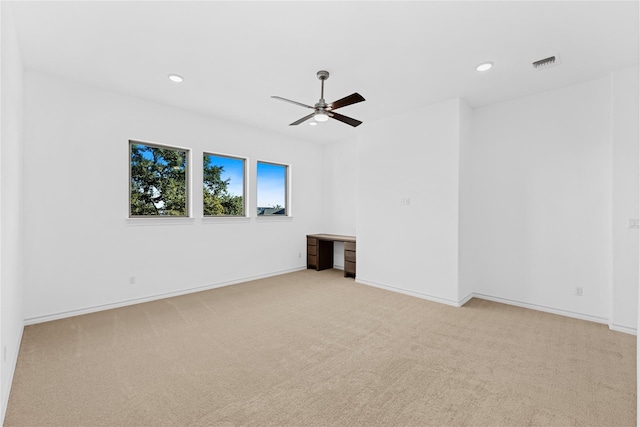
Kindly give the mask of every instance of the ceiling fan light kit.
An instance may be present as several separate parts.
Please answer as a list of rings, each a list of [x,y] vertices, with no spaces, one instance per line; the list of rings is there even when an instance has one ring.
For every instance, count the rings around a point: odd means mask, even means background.
[[[329,117],[328,113],[327,113],[324,111],[317,111],[314,116],[314,120],[318,122],[323,122],[328,121]]]
[[[318,79],[321,80],[321,95],[319,101],[313,106],[308,105],[277,96],[272,96],[272,98],[295,104],[307,108],[313,109],[314,112],[290,124],[290,126],[298,125],[312,118],[318,122],[325,122],[330,118],[335,119],[351,126],[356,127],[363,122],[334,112],[334,110],[366,100],[360,94],[355,93],[329,104],[326,103],[324,97],[324,81],[329,78],[329,72],[325,70],[321,70],[317,72]]]

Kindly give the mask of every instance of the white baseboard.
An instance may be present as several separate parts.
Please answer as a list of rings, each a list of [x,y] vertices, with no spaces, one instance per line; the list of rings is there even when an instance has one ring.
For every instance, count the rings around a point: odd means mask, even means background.
[[[456,307],[460,307],[470,299],[471,299],[471,295],[467,297],[461,301],[457,301],[435,296],[423,293],[383,284],[378,283],[368,280],[356,276],[356,283],[358,283],[391,291],[411,296]]]
[[[611,330],[625,333],[633,335],[637,335],[637,329],[621,325],[609,323],[608,319],[601,317],[560,309],[534,304],[527,303],[519,301],[481,294],[474,293],[473,296],[476,298],[483,299],[515,306],[556,314],[602,324],[607,324]]]
[[[465,297],[459,301],[459,305],[458,306],[460,307],[464,305],[474,297],[474,295],[472,292]]]
[[[473,298],[477,298],[509,305],[545,312],[602,324],[607,324],[611,330],[637,335],[637,330],[623,325],[612,324],[605,318],[567,310],[530,303],[478,293],[471,293],[459,301],[452,300],[388,285],[382,284],[357,277],[355,282],[415,297],[456,307],[461,307]]]
[[[7,362],[11,364],[10,365],[8,376],[7,388],[6,393],[2,392],[2,404],[0,420],[0,425],[4,425],[4,421],[6,414],[11,389],[19,354],[22,339],[24,330],[24,327],[21,327],[17,340],[15,344],[12,360]]]
[[[608,325],[611,330],[637,335],[637,329],[621,325],[609,323],[608,319],[591,315],[504,298],[484,294],[472,293],[458,301],[387,285],[356,277],[356,283],[379,288],[455,307],[461,307],[473,298],[477,298],[520,307],[546,312]],[[121,307],[208,290],[298,271],[305,270],[306,266],[293,268],[265,274],[241,278],[230,281],[185,289],[178,291],[153,295],[146,297],[130,299],[108,304],[89,307],[28,318],[24,320],[24,326],[34,324]],[[20,345],[22,337],[21,330],[19,341],[16,348]],[[339,266],[333,266],[337,269],[344,269]],[[15,352],[16,362],[18,352]],[[1,404],[6,405],[7,401]]]
[[[305,270],[307,266],[302,266],[294,268],[258,275],[240,278],[229,281],[189,288],[178,291],[152,295],[150,296],[119,301],[112,303],[88,307],[27,318],[23,321],[25,325],[29,325],[96,312],[162,299],[223,287],[279,275]]]
[[[491,301],[520,307],[564,316],[603,324],[608,324],[608,319],[602,317],[594,316],[582,313],[535,304],[504,298],[484,294],[474,293],[473,296],[477,298]]]
[[[625,333],[633,335],[637,335],[637,329],[621,325],[615,324],[611,324],[610,322],[609,327],[611,330]]]

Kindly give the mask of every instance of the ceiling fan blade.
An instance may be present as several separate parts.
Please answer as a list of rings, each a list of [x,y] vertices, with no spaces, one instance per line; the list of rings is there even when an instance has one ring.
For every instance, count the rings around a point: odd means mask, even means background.
[[[314,107],[304,104],[294,101],[284,98],[277,96],[272,96],[270,97],[276,99],[280,100],[294,104],[304,107],[314,109]]]
[[[328,112],[329,116],[335,119],[352,126],[356,127],[363,123],[363,122],[360,121],[334,112]]]
[[[360,102],[365,101],[364,97],[357,93],[354,93],[350,95],[336,101],[330,104],[331,110],[334,110],[346,106]]]
[[[290,124],[290,126],[298,125],[311,118],[315,115],[315,112],[314,112]]]

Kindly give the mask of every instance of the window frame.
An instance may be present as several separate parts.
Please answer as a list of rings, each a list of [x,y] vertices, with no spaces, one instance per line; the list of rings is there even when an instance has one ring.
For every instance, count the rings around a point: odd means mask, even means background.
[[[128,200],[127,204],[128,208],[128,219],[171,219],[176,220],[188,218],[192,218],[192,199],[191,195],[192,183],[192,173],[191,169],[192,161],[192,150],[188,148],[175,145],[171,145],[134,139],[128,139],[128,190],[127,192]],[[149,147],[179,151],[185,152],[185,215],[132,215],[131,196],[131,192],[132,168],[131,161],[132,145],[143,145]]]
[[[243,213],[240,215],[205,215],[204,210],[204,193],[202,196],[202,215],[204,219],[227,218],[248,218],[248,198],[247,196],[249,191],[248,180],[248,169],[249,159],[246,157],[236,155],[232,155],[207,151],[203,151],[202,154],[203,158],[202,169],[202,186],[204,190],[204,156],[208,155],[213,156],[222,157],[239,160],[242,160],[243,164],[243,182],[242,186],[243,192],[242,197]]]
[[[291,185],[291,164],[264,160],[256,160],[256,197],[255,214],[257,218],[287,218],[292,217],[291,202],[290,194],[291,195],[290,187]],[[285,192],[284,197],[284,203],[285,215],[259,215],[257,210],[258,208],[259,182],[258,167],[259,163],[277,166],[281,166],[285,168],[285,177],[284,188]]]

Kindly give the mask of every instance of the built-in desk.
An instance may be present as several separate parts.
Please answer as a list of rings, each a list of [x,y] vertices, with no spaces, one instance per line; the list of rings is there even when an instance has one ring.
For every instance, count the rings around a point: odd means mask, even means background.
[[[356,273],[356,240],[355,236],[350,236],[327,234],[312,234],[307,236],[307,268],[312,269],[321,270],[333,268],[334,262],[334,242],[344,242],[344,277],[355,277]]]

